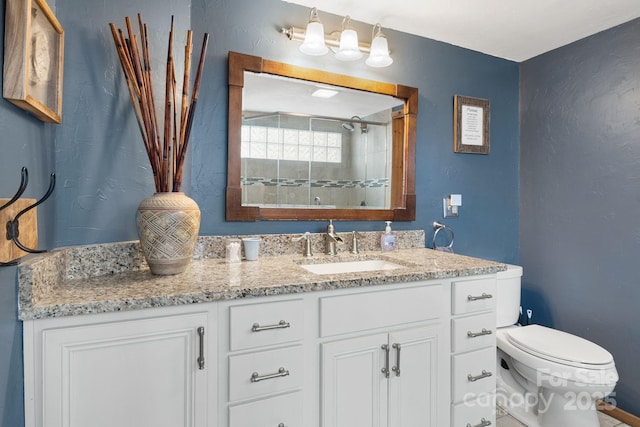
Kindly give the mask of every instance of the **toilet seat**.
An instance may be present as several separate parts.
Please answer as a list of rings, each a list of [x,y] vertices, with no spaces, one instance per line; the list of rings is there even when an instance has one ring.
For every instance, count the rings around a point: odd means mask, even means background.
[[[613,356],[608,351],[596,344],[580,337],[564,332],[538,325],[529,325],[524,327],[510,329],[506,331],[506,337],[511,344],[523,351],[540,358],[553,362],[574,367],[586,369],[601,369],[606,368],[613,364]]]
[[[609,363],[594,364],[581,362],[573,360],[564,360],[570,358],[570,350],[563,354],[562,350],[568,347],[566,343],[562,343],[554,350],[550,349],[551,344],[547,343],[549,347],[544,347],[547,353],[556,353],[555,357],[533,349],[522,344],[523,340],[527,344],[526,332],[530,327],[534,332],[530,335],[540,339],[549,336],[568,340],[566,342],[574,342],[572,338],[579,339],[579,338],[559,331],[551,330],[551,334],[535,329],[542,328],[547,330],[551,329],[535,325],[523,326],[525,327],[514,326],[498,328],[496,335],[498,348],[511,357],[518,371],[528,370],[529,374],[525,375],[532,381],[537,382],[538,374],[542,374],[557,378],[564,382],[570,382],[593,386],[615,385],[619,378],[612,357]],[[608,358],[596,350],[596,355],[600,353],[600,358],[596,357],[590,361],[602,362]],[[587,341],[589,347],[597,345]],[[513,333],[518,330],[523,330],[523,332]],[[532,342],[528,342],[529,346],[533,346]]]

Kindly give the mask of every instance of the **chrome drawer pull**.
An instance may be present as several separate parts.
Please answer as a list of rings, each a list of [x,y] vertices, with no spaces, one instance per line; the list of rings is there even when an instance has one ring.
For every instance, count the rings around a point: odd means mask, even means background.
[[[467,332],[467,336],[470,338],[474,338],[486,335],[491,335],[493,331],[483,328],[481,332],[474,332],[476,333],[469,331]]]
[[[251,331],[256,332],[275,329],[281,329],[288,328],[290,327],[290,323],[283,320],[282,320],[277,324],[273,325],[261,326],[257,323],[253,323]]]
[[[474,382],[481,379],[485,378],[490,377],[493,375],[492,373],[485,370],[484,371],[483,369],[481,374],[476,376],[473,376],[470,374],[469,373],[467,377],[470,382]]]
[[[198,366],[199,370],[204,370],[205,368],[204,347],[204,340],[205,328],[203,327],[199,327],[198,326],[197,331],[199,338],[199,356],[197,359]]]
[[[396,359],[397,366],[392,367],[392,372],[393,370],[398,378],[400,375],[400,360],[401,344],[397,343],[395,343],[391,346],[396,350]]]
[[[468,423],[466,427],[486,427],[491,425],[492,423],[484,418],[482,418],[480,424],[473,426],[469,423]]]
[[[284,423],[280,423],[279,422],[278,427],[285,427],[285,424]]]
[[[382,368],[381,371],[385,376],[385,378],[389,378],[390,373],[389,370],[389,354],[390,350],[388,345],[387,344],[383,344],[382,346],[381,344],[381,349],[385,351],[385,367]]]
[[[289,375],[289,371],[282,367],[280,367],[277,373],[261,376],[256,372],[252,373],[250,381],[253,383],[255,383],[260,381],[272,379],[280,377],[284,377]]]
[[[493,295],[489,294],[483,292],[482,295],[478,296],[476,296],[468,295],[467,299],[469,300],[467,301],[474,301],[493,298]]]

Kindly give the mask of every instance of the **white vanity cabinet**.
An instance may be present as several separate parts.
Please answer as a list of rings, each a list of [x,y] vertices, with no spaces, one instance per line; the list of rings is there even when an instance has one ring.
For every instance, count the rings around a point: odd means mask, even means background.
[[[306,364],[304,340],[305,336],[305,302],[303,298],[285,296],[256,299],[251,302],[241,301],[225,302],[220,304],[219,315],[220,398],[218,416],[218,425],[232,427],[272,426],[289,427],[304,426],[304,381]]]
[[[383,427],[388,426],[408,427],[413,425],[438,427],[438,405],[441,400],[438,395],[438,341],[441,330],[440,325],[421,327],[388,333],[374,334],[361,337],[322,343],[322,427],[344,427],[357,425]]]
[[[446,398],[439,394],[439,389],[447,380],[446,361],[448,354],[443,337],[442,313],[445,300],[443,286],[439,284],[427,283],[405,288],[327,297],[320,300],[321,362],[321,426],[326,427],[347,427],[359,425],[377,427],[441,426],[447,424]]]
[[[111,313],[83,315],[24,321],[25,401],[26,427],[263,427],[407,427],[482,426],[495,425],[495,402],[484,402],[495,393],[495,275],[355,287]]]
[[[484,427],[496,424],[495,406],[496,370],[496,315],[495,310],[496,280],[494,276],[453,280],[451,287],[452,300],[451,340],[452,348],[452,397],[452,427]]]
[[[103,427],[173,427],[177,426],[202,427],[210,425],[208,419],[208,386],[217,363],[213,344],[216,340],[216,333],[210,321],[212,312],[202,307],[190,307],[144,310],[134,312],[57,318],[24,322],[26,426],[43,427],[67,427],[80,426]]]

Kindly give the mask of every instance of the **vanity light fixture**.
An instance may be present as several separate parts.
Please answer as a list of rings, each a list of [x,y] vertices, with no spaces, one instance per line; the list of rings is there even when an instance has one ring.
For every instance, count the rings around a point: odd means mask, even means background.
[[[381,30],[381,26],[378,22],[372,29],[372,44],[359,42],[357,33],[351,24],[351,20],[348,15],[343,19],[342,31],[335,31],[328,34],[324,34],[324,28],[319,18],[317,7],[312,7],[306,30],[295,27],[282,28],[281,32],[291,40],[301,42],[300,51],[306,54],[314,56],[320,56],[326,54],[330,49],[334,52],[337,59],[344,61],[353,61],[359,59],[365,54],[370,54],[365,62],[369,67],[385,67],[390,65],[394,62],[389,53],[388,42]]]
[[[377,22],[372,31],[372,42],[369,56],[365,62],[368,66],[375,67],[385,67],[391,65],[393,61],[389,54],[388,43],[386,38],[381,30],[381,25]]]
[[[362,53],[359,48],[357,32],[353,29],[349,15],[348,15],[343,19],[342,30],[340,37],[340,46],[338,50],[335,54],[335,56],[338,60],[347,61],[352,61],[360,59],[362,57]]]
[[[308,55],[319,56],[326,54],[328,52],[328,48],[325,43],[324,28],[319,19],[317,8],[313,7],[310,13],[309,21],[307,25],[303,42],[301,46],[299,47],[300,51]]]

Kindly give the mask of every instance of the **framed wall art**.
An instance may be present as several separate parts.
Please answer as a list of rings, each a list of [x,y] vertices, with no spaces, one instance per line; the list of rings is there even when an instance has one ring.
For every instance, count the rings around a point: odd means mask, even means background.
[[[36,115],[40,120],[50,123],[62,123],[62,99],[64,44],[64,30],[49,7],[45,0],[6,0],[4,54],[3,96],[12,103]]]
[[[488,154],[490,150],[490,100],[454,95],[454,152],[459,153]]]

